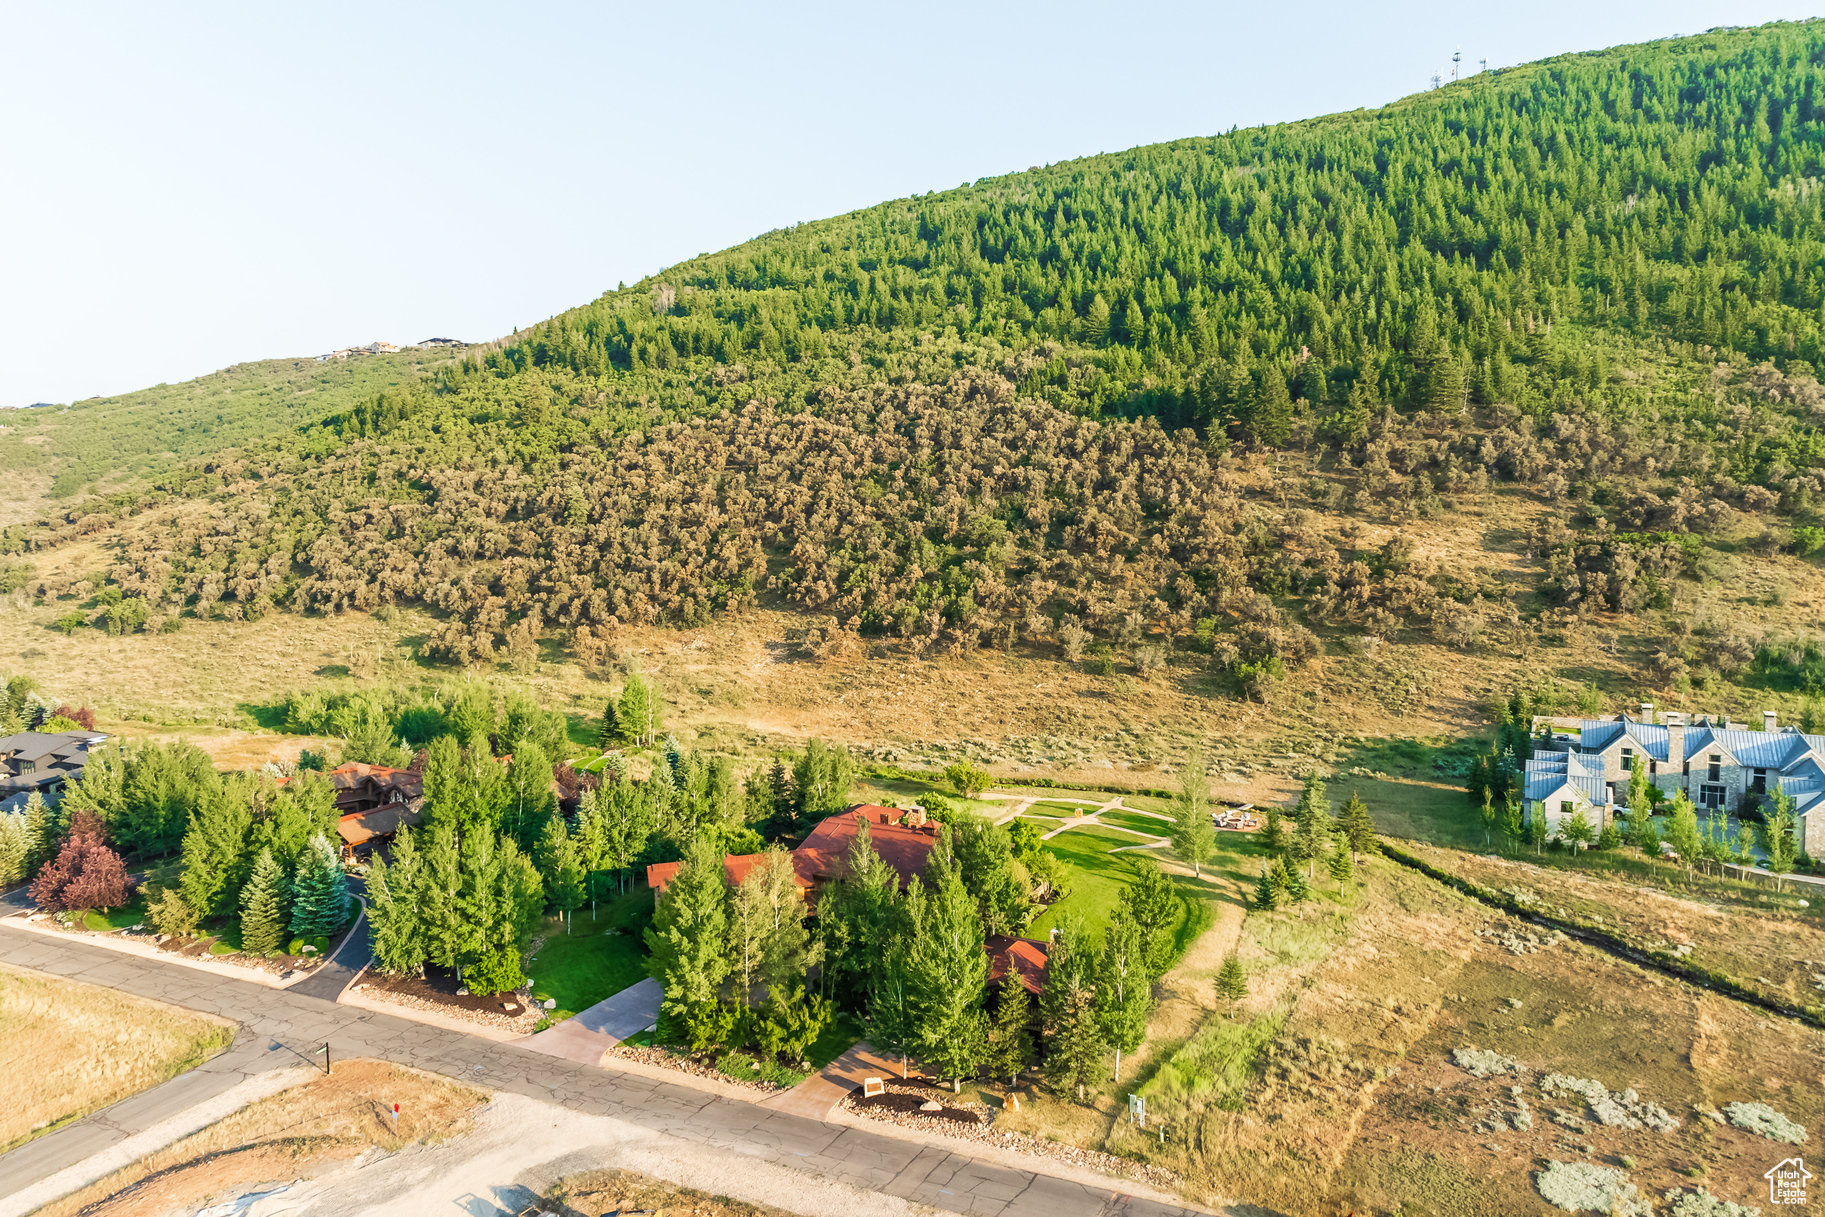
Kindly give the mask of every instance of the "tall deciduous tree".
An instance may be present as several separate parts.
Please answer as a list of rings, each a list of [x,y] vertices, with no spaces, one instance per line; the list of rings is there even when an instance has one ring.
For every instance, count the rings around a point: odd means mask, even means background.
[[[1122,1054],[1138,1047],[1144,1037],[1148,1015],[1152,1006],[1152,974],[1147,963],[1143,930],[1122,907],[1118,906],[1106,931],[1096,966],[1095,1005],[1098,1029],[1115,1054],[1114,1077],[1119,1083]]]
[[[1194,873],[1201,878],[1201,867],[1214,850],[1215,832],[1209,809],[1208,779],[1201,745],[1194,745],[1180,773],[1180,791],[1175,804],[1171,839],[1174,852],[1181,860],[1194,867]]]
[[[55,858],[41,870],[29,889],[31,898],[39,907],[54,911],[119,908],[131,900],[132,886],[119,856],[111,847],[100,819],[88,812],[80,812],[75,816]]]

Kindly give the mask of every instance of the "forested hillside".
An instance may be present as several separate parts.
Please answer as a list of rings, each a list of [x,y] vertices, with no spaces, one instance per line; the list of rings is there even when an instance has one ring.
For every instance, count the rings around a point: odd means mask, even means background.
[[[867,636],[923,647],[1033,646],[1151,669],[1173,648],[1201,649],[1237,693],[1261,695],[1332,633],[1382,639],[1416,627],[1453,646],[1564,614],[1667,607],[1721,536],[1804,553],[1820,544],[1825,297],[1821,234],[1825,24],[1807,22],[1612,49],[1482,75],[1384,108],[1073,161],[797,227],[679,266],[536,327],[503,347],[372,396],[270,443],[190,463],[134,502],[92,503],[4,537],[14,554],[109,535],[112,557],[87,580],[140,603],[128,621],[423,603],[444,615],[429,652],[456,661],[532,651],[552,637],[591,660],[627,625],[688,621],[761,600],[809,610],[806,649],[833,656]],[[1529,543],[1534,585],[1499,584],[1428,562],[1399,540],[1369,547],[1337,520],[1428,518],[1507,485],[1557,504]],[[171,500],[213,498],[211,512],[171,510]],[[1711,648],[1704,662],[1725,665],[1743,648]]]

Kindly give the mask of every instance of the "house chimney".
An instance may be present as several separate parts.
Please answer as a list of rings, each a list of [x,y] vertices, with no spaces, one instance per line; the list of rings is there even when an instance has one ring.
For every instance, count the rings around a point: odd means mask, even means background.
[[[1778,717],[1777,712],[1770,710],[1763,710],[1763,730],[1770,733],[1775,732],[1777,728]]]
[[[1676,777],[1683,774],[1685,758],[1684,742],[1685,726],[1683,721],[1672,721],[1674,717],[1670,715],[1667,726],[1668,740],[1667,772]]]
[[[1640,704],[1639,722],[1646,724],[1651,724],[1655,722],[1654,713],[1654,703],[1643,701]]]

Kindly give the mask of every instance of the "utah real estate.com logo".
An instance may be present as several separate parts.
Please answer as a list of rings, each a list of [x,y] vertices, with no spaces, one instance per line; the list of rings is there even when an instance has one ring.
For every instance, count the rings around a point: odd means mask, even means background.
[[[1769,1184],[1771,1204],[1802,1205],[1807,1203],[1807,1183],[1813,1176],[1805,1168],[1801,1158],[1795,1157],[1780,1162],[1764,1175]]]

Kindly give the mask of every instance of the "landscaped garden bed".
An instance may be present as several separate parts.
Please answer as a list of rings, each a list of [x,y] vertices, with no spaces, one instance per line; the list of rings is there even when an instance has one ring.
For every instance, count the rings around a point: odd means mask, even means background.
[[[348,931],[344,930],[333,938],[288,944],[299,948],[264,958],[241,953],[231,929],[220,934],[203,933],[196,936],[169,936],[156,933],[143,919],[143,909],[130,905],[122,909],[64,914],[36,912],[25,915],[28,922],[75,936],[122,940],[188,959],[207,960],[256,971],[289,980],[301,972],[313,971],[339,948]]]
[[[528,1034],[535,1032],[546,1012],[522,991],[483,996],[465,990],[453,970],[426,963],[423,975],[388,975],[373,971],[366,973],[356,988],[366,998],[442,1015],[507,1031]]]

